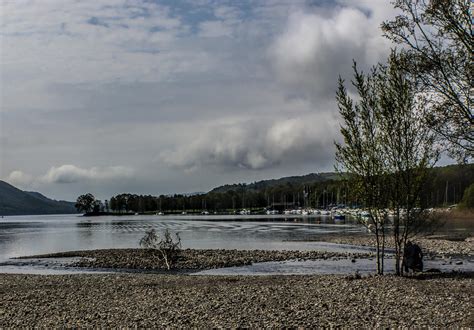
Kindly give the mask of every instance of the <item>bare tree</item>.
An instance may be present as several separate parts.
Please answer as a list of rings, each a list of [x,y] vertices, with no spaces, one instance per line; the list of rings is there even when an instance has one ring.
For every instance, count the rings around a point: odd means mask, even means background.
[[[152,230],[147,231],[144,237],[140,241],[140,246],[147,248],[156,250],[160,254],[160,258],[164,261],[168,270],[170,270],[172,266],[176,261],[180,251],[181,251],[181,241],[180,237],[178,233],[175,234],[176,238],[176,241],[173,239],[171,234],[167,228],[163,234],[164,238],[160,240],[159,236],[154,229],[150,229]]]
[[[401,14],[391,21],[384,22],[382,26],[385,36],[404,47],[400,55],[406,58],[406,67],[416,80],[416,87],[419,92],[423,92],[428,98],[429,102],[425,108],[428,112],[429,125],[437,133],[440,140],[447,141],[448,150],[452,156],[461,161],[468,161],[474,154],[474,145],[473,80],[474,66],[472,60],[473,55],[472,26],[470,8],[471,0],[395,0],[392,5],[401,10]]]

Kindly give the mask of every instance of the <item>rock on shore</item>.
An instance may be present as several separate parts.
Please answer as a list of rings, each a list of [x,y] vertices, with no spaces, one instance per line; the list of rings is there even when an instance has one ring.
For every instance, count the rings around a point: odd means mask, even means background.
[[[314,251],[278,251],[256,250],[214,250],[184,249],[180,253],[176,262],[173,266],[173,270],[199,270],[247,265],[258,262],[272,261],[295,260],[336,259],[345,258],[351,259],[370,256],[368,254],[324,252]],[[35,256],[35,258],[48,258],[81,257],[79,261],[75,262],[73,266],[92,268],[108,268],[150,270],[162,270],[167,269],[164,261],[160,259],[157,251],[149,249],[104,249],[102,250],[78,251],[66,252]]]
[[[365,327],[473,327],[473,276],[448,275],[444,274],[434,278],[400,278],[389,276],[352,279],[342,276],[273,276],[251,277],[211,277],[201,276],[133,274],[123,275],[77,275],[57,276],[0,275],[0,328],[9,327],[203,327],[286,327],[349,326],[354,328]]]

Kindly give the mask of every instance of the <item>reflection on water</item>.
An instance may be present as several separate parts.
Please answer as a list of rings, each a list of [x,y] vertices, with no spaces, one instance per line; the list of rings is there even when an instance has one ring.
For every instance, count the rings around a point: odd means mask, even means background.
[[[0,261],[11,257],[72,250],[137,247],[139,240],[146,230],[153,228],[160,232],[167,228],[171,231],[180,233],[184,248],[247,249],[316,249],[319,243],[285,242],[287,240],[313,238],[318,235],[341,233],[357,233],[365,230],[352,220],[334,222],[330,217],[246,216],[126,216],[114,217],[110,216],[86,218],[75,215],[48,215],[46,216],[23,216],[7,217],[0,220]]]
[[[328,217],[248,216],[127,216],[116,217],[108,216],[87,218],[75,215],[48,215],[46,216],[19,216],[0,219],[0,264],[0,272],[19,272],[48,274],[77,272],[79,270],[51,266],[51,260],[45,261],[48,265],[36,262],[34,266],[19,267],[20,260],[7,260],[12,257],[64,251],[107,248],[119,248],[138,247],[138,242],[146,230],[153,228],[160,232],[167,228],[173,232],[180,232],[184,248],[241,249],[294,250],[314,250],[344,252],[367,252],[370,248],[358,247],[321,242],[300,242],[305,239],[311,239],[330,234],[346,234],[365,232],[365,229],[353,220],[335,221]],[[320,260],[303,262],[295,261],[257,264],[249,266],[208,271],[202,274],[293,274],[316,273],[352,273],[356,270],[363,272],[373,272],[373,261],[360,259],[354,264],[350,260],[330,261]],[[441,231],[448,232],[472,232],[474,225],[473,221],[453,220]],[[453,270],[453,265],[445,265],[440,261],[434,261],[433,268]],[[474,262],[464,259],[464,263],[456,268],[473,270]]]

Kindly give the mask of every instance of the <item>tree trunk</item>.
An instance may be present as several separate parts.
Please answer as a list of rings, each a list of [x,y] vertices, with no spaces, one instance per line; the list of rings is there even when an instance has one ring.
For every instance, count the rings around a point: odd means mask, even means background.
[[[401,255],[401,247],[399,235],[399,216],[399,212],[397,212],[394,222],[394,241],[396,253],[395,254],[395,267],[396,275],[399,276],[401,275],[400,267]]]
[[[161,253],[163,257],[163,259],[165,262],[167,269],[168,270],[170,270],[170,264],[168,260],[168,258],[166,252],[167,251],[164,251],[160,250]]]
[[[382,227],[382,238],[381,255],[381,273],[379,274],[383,275],[384,273],[384,263],[385,245],[385,234],[384,227]]]
[[[380,248],[380,244],[379,229],[377,225],[375,230],[376,240],[376,258],[377,270],[377,274],[380,275],[382,274],[381,269],[381,263]]]

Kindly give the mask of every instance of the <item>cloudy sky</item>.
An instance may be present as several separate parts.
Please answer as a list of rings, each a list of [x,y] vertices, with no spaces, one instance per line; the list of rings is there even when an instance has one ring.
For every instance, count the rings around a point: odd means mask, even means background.
[[[395,15],[388,0],[64,0],[1,0],[0,5],[0,84],[0,178],[23,189],[39,191],[53,198],[74,200],[78,194],[90,192],[103,199],[122,192],[162,194],[167,193],[205,191],[222,184],[334,170],[334,140],[339,139],[338,113],[334,98],[338,75],[350,78],[353,57],[364,68],[386,58],[390,44],[381,35],[380,22]]]

